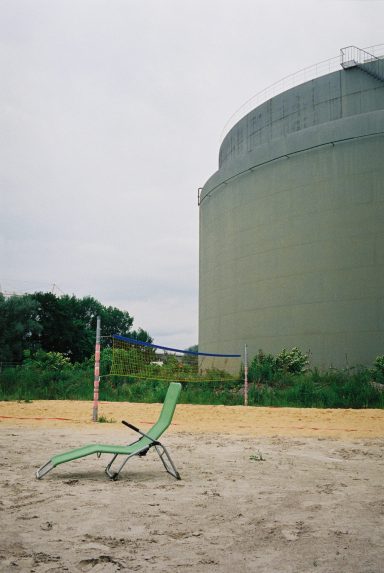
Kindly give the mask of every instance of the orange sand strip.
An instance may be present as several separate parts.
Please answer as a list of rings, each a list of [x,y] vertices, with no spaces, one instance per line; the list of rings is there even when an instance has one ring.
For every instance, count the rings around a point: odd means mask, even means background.
[[[384,437],[384,410],[376,410],[280,408],[229,406],[207,406],[178,404],[170,431],[177,432],[216,433],[258,436],[309,436],[343,438],[351,439]],[[93,405],[91,401],[35,401],[30,403],[18,402],[0,402],[0,426],[66,427],[83,425],[92,426],[92,411]],[[120,422],[123,418],[135,424],[150,425],[157,419],[161,404],[111,402],[99,404],[99,415],[117,423],[104,424],[106,431],[122,428]]]

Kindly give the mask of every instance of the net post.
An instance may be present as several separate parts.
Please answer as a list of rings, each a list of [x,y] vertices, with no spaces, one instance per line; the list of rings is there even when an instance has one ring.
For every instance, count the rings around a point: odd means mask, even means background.
[[[95,355],[94,378],[94,389],[93,408],[93,412],[92,421],[97,423],[98,419],[98,412],[99,392],[100,370],[100,350],[101,328],[101,320],[99,315],[97,318],[96,334]]]
[[[248,406],[248,351],[247,344],[245,344],[244,351],[244,406]]]

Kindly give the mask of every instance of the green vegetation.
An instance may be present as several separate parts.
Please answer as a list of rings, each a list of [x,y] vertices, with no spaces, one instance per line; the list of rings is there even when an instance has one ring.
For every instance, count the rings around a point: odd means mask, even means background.
[[[169,382],[172,378],[177,379],[182,369],[183,377],[192,381],[183,383],[182,403],[241,405],[244,401],[243,373],[237,381],[226,375],[221,382],[208,381],[208,377],[220,379],[224,373],[209,371],[202,382],[194,382],[195,369],[186,362],[182,364],[173,355],[165,355],[160,365],[155,354],[143,348],[115,351],[126,354],[114,357],[123,364],[127,360],[134,365],[131,376],[110,376],[112,360],[111,334],[117,333],[148,342],[153,340],[144,330],[132,331],[133,319],[128,313],[113,307],[106,307],[91,297],[79,299],[73,296],[57,297],[50,293],[36,293],[32,295],[5,298],[0,293],[0,400],[28,401],[42,399],[68,399],[91,400],[93,395],[95,329],[97,315],[101,316],[103,335],[101,367],[100,401],[163,402]],[[259,351],[250,364],[248,405],[335,408],[384,408],[384,356],[378,356],[371,368],[354,368],[321,372],[316,369],[310,369],[308,356],[296,347],[289,351],[284,348],[277,356]],[[196,351],[198,347],[190,347],[190,351]]]
[[[285,348],[277,355],[265,354],[261,349],[252,361],[249,370],[249,379],[253,382],[262,383],[276,381],[289,374],[301,374],[307,371],[309,362],[308,355],[304,354],[295,346],[289,353]]]
[[[259,351],[251,363],[249,370],[249,379],[250,383],[249,404],[268,406],[281,406],[331,408],[384,408],[384,386],[381,387],[380,382],[384,382],[384,356],[377,357],[372,369],[361,367],[342,370],[331,369],[324,372],[308,368],[309,363],[308,356],[295,347],[289,352],[285,349],[276,356]]]
[[[96,323],[97,315],[101,317],[102,328],[104,337],[109,337],[113,334],[120,334],[129,336],[143,341],[152,342],[152,338],[143,329],[132,330],[133,319],[127,312],[111,306],[106,307],[90,296],[81,299],[67,295],[59,297],[51,293],[37,293],[5,298],[0,292],[0,366],[22,363],[24,356],[24,352],[29,351],[34,355],[38,350],[60,353],[66,357],[72,363],[82,363],[92,356],[94,352]],[[110,343],[110,338],[105,338],[105,347]]]
[[[286,375],[264,384],[252,384],[249,393],[249,403],[257,405],[270,406],[333,408],[384,408],[384,394],[383,389],[373,386],[369,369],[361,369],[355,372],[351,371],[340,371],[334,370],[322,373],[316,370],[311,371],[298,375]]]
[[[384,408],[384,403],[384,356],[377,357],[372,368],[321,371],[308,369],[308,357],[296,349],[289,352],[285,350],[276,357],[259,352],[250,365],[249,374],[249,405],[333,408]],[[73,363],[61,353],[39,350],[34,355],[29,351],[25,351],[23,364],[12,368],[4,368],[0,374],[0,400],[74,399],[91,400],[93,393],[93,357],[79,363]],[[169,382],[165,380],[139,380],[134,377],[108,377],[113,351],[107,347],[101,353],[101,367],[100,400],[105,401],[163,402]],[[219,382],[184,382],[180,402],[185,403],[243,405],[243,381],[239,379]]]
[[[117,421],[112,418],[110,418],[110,419],[102,415],[98,417],[97,421],[100,423],[114,423]]]
[[[259,450],[258,449],[256,453],[251,455],[249,458],[252,461],[265,461],[265,459],[263,456],[262,452]]]

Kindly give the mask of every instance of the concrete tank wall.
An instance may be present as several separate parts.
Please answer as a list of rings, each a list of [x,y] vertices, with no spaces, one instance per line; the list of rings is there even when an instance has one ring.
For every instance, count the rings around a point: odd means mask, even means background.
[[[296,346],[311,353],[312,363],[321,367],[369,364],[379,354],[384,354],[384,84],[356,67],[327,75],[287,91],[258,107],[240,121],[225,138],[220,150],[220,168],[204,186],[200,198],[200,252],[199,347],[202,351],[226,353],[241,352],[246,342],[251,357],[260,349],[274,353]]]

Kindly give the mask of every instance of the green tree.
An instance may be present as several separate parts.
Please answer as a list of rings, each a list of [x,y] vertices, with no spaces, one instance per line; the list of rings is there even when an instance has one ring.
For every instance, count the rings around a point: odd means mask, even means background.
[[[0,362],[18,362],[22,361],[24,351],[29,349],[33,353],[40,349],[46,352],[59,353],[69,358],[72,363],[82,362],[92,356],[94,350],[97,315],[101,317],[103,341],[103,347],[111,346],[111,334],[120,334],[146,342],[152,342],[150,335],[142,329],[132,330],[133,319],[128,312],[111,306],[104,306],[93,297],[87,296],[80,299],[74,296],[67,295],[59,297],[52,293],[37,292],[29,295],[11,297],[6,299],[0,294]]]
[[[36,319],[38,311],[38,304],[30,295],[14,296],[6,298],[0,293],[0,362],[21,362],[23,357],[24,350],[33,349],[36,338],[41,334],[41,327]]]
[[[198,349],[198,344],[194,344],[196,345],[193,345],[185,349],[186,351],[191,352],[196,352],[196,354],[199,350]]]
[[[69,357],[72,362],[82,362],[93,354],[94,350],[97,315],[101,318],[103,346],[107,347],[111,345],[111,335],[116,334],[124,335],[144,341],[153,341],[145,330],[131,331],[133,319],[127,311],[123,311],[115,307],[103,305],[93,297],[87,296],[80,299],[74,296],[67,296],[58,297],[50,293],[35,293],[34,297],[39,303],[39,321],[42,327],[41,334],[39,338],[40,347],[46,351],[59,352]]]
[[[81,307],[81,301],[74,296],[68,296],[58,297],[51,293],[40,293],[32,295],[38,303],[39,312],[37,318],[38,322],[41,327],[41,331],[36,340],[36,345],[47,352],[58,352],[67,356],[74,362],[81,362],[92,353],[92,335]]]

